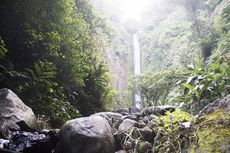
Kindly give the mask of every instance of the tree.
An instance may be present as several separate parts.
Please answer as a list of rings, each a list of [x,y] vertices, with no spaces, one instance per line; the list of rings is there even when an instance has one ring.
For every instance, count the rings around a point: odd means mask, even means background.
[[[5,41],[5,45],[8,51],[4,60],[0,60],[0,63],[5,69],[1,71],[4,76],[5,80],[0,80],[3,82],[0,87],[8,87],[15,91],[32,109],[36,110],[37,114],[42,113],[54,119],[61,119],[62,122],[77,115],[76,107],[82,114],[87,114],[104,109],[104,101],[110,98],[104,95],[111,89],[105,90],[109,83],[108,78],[106,78],[108,71],[103,63],[103,58],[98,58],[103,55],[104,46],[109,38],[109,30],[104,21],[99,15],[95,13],[89,2],[85,0],[76,1],[72,0],[49,0],[45,1],[39,0],[20,0],[16,1],[10,0],[2,0],[0,3],[0,36]],[[93,83],[89,83],[88,77],[93,75],[97,70],[101,71],[90,81]],[[97,90],[101,95],[96,96],[86,89]],[[46,109],[43,107],[45,101],[53,109]],[[96,80],[103,78],[102,84]],[[9,61],[10,64],[6,64],[5,60]],[[45,73],[50,75],[42,75]],[[14,75],[7,75],[13,73]],[[86,103],[91,105],[84,105]]]

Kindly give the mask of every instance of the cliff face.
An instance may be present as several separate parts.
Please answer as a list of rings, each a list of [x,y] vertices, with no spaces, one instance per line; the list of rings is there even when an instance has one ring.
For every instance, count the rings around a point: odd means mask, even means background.
[[[119,5],[120,5],[118,1],[108,0],[98,0],[96,1],[91,1],[97,11],[98,11],[104,15],[107,21],[108,25],[112,29],[114,33],[114,37],[109,45],[105,51],[106,53],[106,62],[108,63],[112,77],[111,83],[116,90],[116,94],[115,101],[116,102],[115,107],[119,108],[131,106],[130,105],[131,100],[129,100],[130,94],[128,90],[128,79],[132,73],[132,34],[132,30],[130,30],[130,26],[125,23],[122,19],[122,17],[121,13],[119,9]]]
[[[213,12],[211,13],[210,18],[210,23],[214,23],[214,22],[216,18],[216,17],[220,15],[222,11],[230,2],[229,0],[219,0],[218,6],[217,4]]]
[[[128,88],[128,78],[130,74],[130,49],[127,41],[117,38],[119,39],[115,40],[112,44],[112,47],[107,48],[106,53],[106,60],[109,66],[110,70],[112,74],[112,84],[115,88],[117,90],[116,101],[119,106],[117,107],[125,107],[130,104],[127,104],[129,96],[127,86]]]

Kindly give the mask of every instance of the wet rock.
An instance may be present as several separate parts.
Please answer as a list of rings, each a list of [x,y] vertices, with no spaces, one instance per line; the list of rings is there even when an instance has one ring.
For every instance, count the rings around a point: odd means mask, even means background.
[[[198,117],[199,117],[210,114],[216,111],[221,109],[229,113],[230,113],[230,95],[227,95],[227,96],[216,100],[212,103],[209,104],[205,107],[198,113]]]
[[[3,124],[3,125],[0,125],[0,138],[3,138],[3,139],[9,139],[11,137],[11,131],[9,130],[9,127],[6,126],[6,125]],[[1,122],[1,121],[0,121]],[[1,123],[0,124],[1,124]]]
[[[139,153],[148,153],[152,152],[152,144],[146,141],[141,142],[143,141],[139,142],[136,147],[136,152]]]
[[[123,120],[123,118],[124,116],[118,113],[110,112],[99,112],[101,113],[97,113],[90,116],[99,116],[105,118],[111,126],[111,127],[116,123],[122,120]]]
[[[52,153],[53,148],[52,148],[51,144],[50,137],[43,134],[38,134],[37,132],[33,133],[27,132],[19,132],[15,133],[10,140],[10,142],[6,144],[4,148],[6,149],[13,150],[18,152],[29,153]]]
[[[13,151],[8,149],[4,149],[0,148],[0,153],[21,153],[19,152]]]
[[[32,132],[16,131],[12,131],[12,135],[10,139],[8,140],[6,140],[0,139],[0,148],[2,148],[9,152],[10,151],[14,152],[14,151],[18,152],[29,153],[53,153],[54,147],[56,146],[57,142],[57,135],[55,130],[48,130],[50,131],[45,134],[44,134],[36,132]]]
[[[10,90],[8,89],[0,89],[0,130],[2,126],[3,126],[7,128],[11,128],[15,129],[19,128],[17,124],[16,123],[20,121],[24,121],[28,126],[32,128],[36,126],[36,118],[32,110],[22,102],[18,96]]]
[[[37,131],[36,130],[32,128],[29,127],[26,122],[22,120],[22,121],[17,122],[16,124],[20,127],[20,131],[33,132]]]
[[[143,140],[147,141],[151,143],[153,142],[155,137],[156,137],[156,135],[149,127],[145,127],[141,129],[139,129],[139,132]]]
[[[145,124],[147,124],[151,121],[150,120],[148,116],[144,116],[142,120]]]
[[[118,144],[120,145],[124,143],[124,140],[127,135],[126,134],[129,129],[133,127],[138,126],[138,122],[135,121],[130,119],[127,119],[123,120],[123,121],[118,128],[115,138],[116,138],[117,145]]]
[[[176,111],[175,110],[175,107],[171,106],[154,106],[145,108],[141,111],[143,117],[144,116],[151,115],[151,114],[156,115],[165,115],[165,114],[167,111],[172,112]]]
[[[133,106],[129,108],[129,114],[136,114],[140,113],[140,109],[136,108],[138,107]]]
[[[9,140],[1,139],[0,140],[0,148],[4,148],[4,146],[6,146],[10,141]]]
[[[142,120],[139,120],[138,125],[139,123],[139,128],[143,128],[147,126]]]
[[[126,153],[126,151],[124,150],[120,150],[116,152],[114,153]]]
[[[113,112],[117,113],[120,113],[122,115],[128,115],[129,113],[129,108],[121,108],[123,109],[119,109]]]
[[[183,122],[182,121],[181,126],[185,128],[190,128],[191,126],[191,122]]]
[[[151,143],[155,142],[154,141],[154,139],[156,135],[149,127],[145,127],[141,129],[136,129],[133,133],[133,138],[136,139],[140,138],[145,141],[147,141]]]
[[[138,122],[135,121],[130,119],[127,119],[123,120],[123,121],[119,127],[118,130],[118,132],[124,132],[128,130],[130,128],[138,125]]]
[[[136,115],[130,114],[128,115],[127,115],[123,118],[126,119],[130,119],[136,121],[138,121],[138,117]]]
[[[133,141],[124,141],[124,143],[122,145],[122,149],[126,150],[128,153],[134,152],[132,151],[135,147],[135,142]]]
[[[112,134],[112,130],[106,119],[103,118],[99,116],[92,116],[88,117],[78,118],[67,122],[61,129],[59,133],[59,142],[56,149],[55,153],[114,153],[115,151],[115,141]]]

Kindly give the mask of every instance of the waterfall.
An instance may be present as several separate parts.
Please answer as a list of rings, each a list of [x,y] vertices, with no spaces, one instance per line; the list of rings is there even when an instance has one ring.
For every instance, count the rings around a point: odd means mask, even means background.
[[[134,76],[136,76],[140,75],[141,71],[141,69],[140,48],[139,43],[138,36],[135,32],[135,34],[133,34],[133,64],[134,72]],[[137,90],[133,91],[134,93],[133,102],[133,106],[134,106],[140,109],[142,107],[141,100],[140,91],[139,89],[135,89]]]

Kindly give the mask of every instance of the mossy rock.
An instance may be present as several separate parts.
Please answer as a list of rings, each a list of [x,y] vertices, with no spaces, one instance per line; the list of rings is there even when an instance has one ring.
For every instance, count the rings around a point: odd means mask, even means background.
[[[140,153],[146,153],[151,152],[152,148],[152,144],[146,141],[142,141],[142,142],[137,143],[136,150],[135,152]]]
[[[223,110],[219,110],[213,113],[202,117],[198,119],[195,125],[195,126],[197,130],[196,134],[198,139],[197,138],[197,142],[194,143],[189,152],[192,153],[199,153],[203,152],[208,153],[226,153],[230,151],[230,147],[229,149],[230,143],[230,114],[227,112]]]

